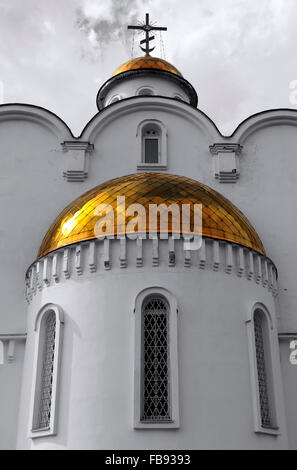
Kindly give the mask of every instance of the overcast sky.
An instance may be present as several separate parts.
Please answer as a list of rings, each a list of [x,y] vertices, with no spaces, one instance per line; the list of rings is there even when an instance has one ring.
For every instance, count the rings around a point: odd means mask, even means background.
[[[138,46],[139,36],[135,34],[133,47],[133,32],[126,30],[127,25],[143,21],[146,12],[150,13],[152,21],[161,26],[167,26],[169,31],[162,33],[165,56],[158,36],[154,55],[161,56],[175,65],[192,84],[198,93],[199,101],[198,107],[211,117],[224,134],[230,134],[241,121],[253,113],[266,109],[281,107],[297,109],[289,100],[290,93],[289,84],[297,78],[297,0],[55,0],[0,0],[0,96],[3,83],[3,103],[14,102],[29,103],[45,107],[59,115],[70,127],[77,136],[87,122],[97,111],[95,100],[98,89],[119,65],[130,58],[142,55]]]

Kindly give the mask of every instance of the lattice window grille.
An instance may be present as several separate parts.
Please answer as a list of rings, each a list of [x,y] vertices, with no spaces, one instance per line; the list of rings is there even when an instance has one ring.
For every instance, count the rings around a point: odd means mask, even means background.
[[[141,420],[153,422],[170,421],[169,392],[169,368],[168,363],[169,357],[168,348],[169,350],[168,325],[168,312],[169,308],[166,302],[161,298],[150,298],[146,303],[143,309],[143,410]]]
[[[259,399],[260,405],[261,421],[262,427],[272,427],[272,423],[270,411],[269,395],[266,366],[265,359],[265,351],[263,331],[263,319],[261,314],[255,314],[254,319],[255,344],[256,352],[257,371],[258,379]]]
[[[54,364],[55,346],[56,324],[56,318],[54,313],[50,313],[45,320],[45,327],[44,346],[42,360],[41,377],[40,396],[38,412],[37,429],[49,428],[50,424],[53,380]]]

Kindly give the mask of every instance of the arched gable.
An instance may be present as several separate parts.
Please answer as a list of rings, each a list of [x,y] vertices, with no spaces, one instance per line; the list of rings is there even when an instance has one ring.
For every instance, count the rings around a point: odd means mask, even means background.
[[[50,111],[44,108],[32,105],[24,104],[13,103],[9,104],[0,105],[0,122],[11,121],[16,121],[21,120],[38,124],[52,132],[61,142],[69,140],[73,140],[74,136],[69,128],[62,119]]]
[[[291,109],[276,109],[272,110],[267,110],[253,115],[249,117],[241,123],[230,137],[233,141],[238,143],[243,144],[246,139],[252,134],[258,131],[258,130],[274,126],[289,125],[297,127],[297,110]]]

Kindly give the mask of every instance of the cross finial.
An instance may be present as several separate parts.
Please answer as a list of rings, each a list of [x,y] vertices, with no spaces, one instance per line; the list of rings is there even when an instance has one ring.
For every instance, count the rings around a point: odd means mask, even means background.
[[[146,19],[144,24],[137,26],[130,25],[129,24],[128,29],[141,30],[145,32],[145,39],[141,40],[140,43],[140,48],[147,54],[154,50],[155,46],[150,48],[149,41],[155,40],[155,36],[150,36],[150,31],[166,31],[168,27],[156,27],[150,24],[149,21],[149,15],[150,14],[146,13]],[[145,47],[142,47],[141,44],[145,44]]]

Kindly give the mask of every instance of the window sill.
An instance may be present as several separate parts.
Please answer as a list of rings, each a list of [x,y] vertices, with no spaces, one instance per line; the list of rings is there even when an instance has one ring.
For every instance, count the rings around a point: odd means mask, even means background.
[[[28,437],[32,439],[37,438],[54,435],[56,435],[56,433],[52,428],[48,427],[45,428],[35,429],[33,429],[31,430]]]
[[[134,429],[159,429],[174,428],[176,429],[180,427],[178,422],[174,421],[155,422],[149,421],[139,421],[135,423],[134,424]]]
[[[256,434],[266,434],[270,435],[277,436],[281,434],[279,428],[277,427],[264,427],[260,426],[256,428],[255,431]]]
[[[153,170],[165,170],[167,169],[167,165],[162,164],[158,163],[140,163],[142,164],[138,164],[137,167],[138,170],[148,169]]]

